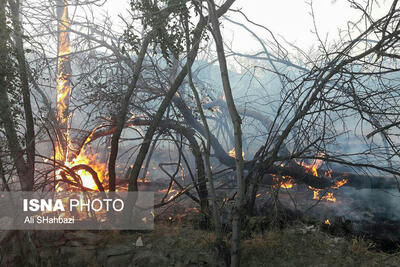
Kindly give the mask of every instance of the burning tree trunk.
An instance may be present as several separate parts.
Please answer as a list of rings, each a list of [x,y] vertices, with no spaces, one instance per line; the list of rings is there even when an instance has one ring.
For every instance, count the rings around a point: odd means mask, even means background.
[[[84,190],[94,190],[105,191],[101,183],[105,174],[105,169],[103,165],[96,162],[95,156],[89,158],[85,153],[84,147],[90,140],[84,140],[82,147],[78,150],[71,149],[71,142],[69,134],[70,122],[69,107],[72,87],[71,86],[71,68],[70,55],[71,51],[69,34],[70,30],[70,22],[68,16],[68,0],[56,0],[56,6],[57,10],[58,44],[57,79],[57,124],[55,127],[56,140],[55,149],[55,160],[62,163],[65,167],[69,168],[79,176],[81,183],[73,184]],[[67,177],[62,175],[62,168],[59,168],[56,173],[58,181],[63,181],[70,184],[74,177],[70,175]],[[58,183],[57,190],[63,190]]]
[[[57,76],[57,114],[58,124],[56,128],[57,138],[55,159],[64,162],[67,158],[67,152],[69,140],[68,127],[69,129],[69,117],[68,112],[71,90],[71,84],[70,80],[71,72],[70,55],[71,49],[70,51],[69,29],[70,23],[68,17],[68,5],[67,0],[57,0],[57,10],[58,32],[58,53]]]

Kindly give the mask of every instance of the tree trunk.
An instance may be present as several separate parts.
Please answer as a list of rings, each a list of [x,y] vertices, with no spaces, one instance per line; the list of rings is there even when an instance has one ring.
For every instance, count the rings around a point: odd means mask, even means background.
[[[25,118],[26,132],[25,136],[26,144],[27,163],[26,170],[26,183],[28,186],[25,191],[32,191],[34,183],[35,159],[35,140],[34,123],[31,104],[30,95],[30,91],[28,79],[29,75],[28,74],[26,61],[25,54],[23,46],[21,23],[19,17],[19,1],[16,3],[12,0],[9,1],[12,13],[12,22],[14,30],[14,34],[16,49],[16,55],[18,63],[19,76],[21,81],[21,86],[22,92]]]
[[[222,82],[229,113],[233,123],[235,146],[235,153],[236,171],[238,187],[238,192],[232,212],[232,243],[231,266],[240,266],[240,236],[242,215],[244,214],[245,192],[245,183],[243,173],[242,140],[241,119],[237,111],[234,101],[230,84],[222,36],[220,31],[218,18],[215,13],[215,4],[213,0],[209,0],[208,3],[212,27],[212,31],[216,46],[221,75]]]
[[[56,152],[55,159],[64,162],[66,159],[69,139],[68,135],[69,123],[69,116],[68,112],[71,90],[71,84],[70,79],[71,75],[70,52],[69,28],[70,24],[68,17],[68,5],[67,0],[56,0],[56,6],[58,34],[58,49],[57,56],[58,54],[57,69],[57,118],[58,122],[56,126],[56,135],[57,139],[56,146]]]
[[[117,123],[115,132],[113,134],[111,141],[111,149],[108,166],[109,178],[109,191],[115,191],[116,182],[116,173],[115,169],[118,150],[119,140],[123,129],[125,125],[126,117],[127,116],[130,102],[139,77],[145,55],[149,44],[152,37],[151,33],[145,37],[135,65],[132,80],[128,88],[123,100],[120,111],[117,118]]]
[[[155,132],[165,112],[183,81],[187,74],[188,70],[192,65],[197,55],[199,48],[203,32],[203,30],[207,23],[208,17],[202,17],[194,30],[193,44],[194,44],[191,50],[188,54],[186,64],[179,73],[174,81],[171,85],[165,97],[161,103],[158,110],[153,118],[152,122],[146,133],[142,144],[140,148],[133,167],[130,173],[129,180],[128,191],[138,191],[138,185],[137,181],[142,164],[145,159]],[[229,8],[233,4],[234,0],[229,0],[224,3],[218,11],[218,16],[223,15]],[[128,220],[131,216],[131,211],[135,201],[133,198],[132,201],[128,200],[125,210],[126,210],[125,216]]]
[[[208,17],[202,17],[199,22],[194,31],[193,44],[194,44],[191,50],[188,54],[187,61],[185,65],[177,76],[175,80],[172,84],[153,119],[152,123],[148,129],[145,135],[144,140],[141,146],[130,175],[130,178],[128,190],[131,191],[137,191],[137,180],[141,167],[146,156],[152,139],[156,130],[158,125],[175,94],[179,88],[188,72],[188,68],[191,67],[197,55],[204,27],[205,27],[208,19]],[[229,0],[224,3],[218,11],[218,16],[222,16],[234,2],[234,0]]]
[[[12,158],[15,164],[19,178],[22,190],[26,191],[31,188],[31,184],[28,180],[26,171],[27,171],[25,160],[23,156],[23,151],[20,145],[16,129],[8,95],[8,91],[9,83],[6,78],[12,73],[11,64],[8,55],[9,49],[7,45],[7,41],[9,38],[6,21],[6,1],[0,1],[0,62],[2,62],[3,66],[0,70],[0,118],[3,125],[8,146]]]

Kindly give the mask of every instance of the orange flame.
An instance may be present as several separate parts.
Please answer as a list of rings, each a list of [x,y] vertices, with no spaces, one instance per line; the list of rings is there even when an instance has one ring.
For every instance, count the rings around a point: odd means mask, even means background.
[[[103,181],[106,174],[106,168],[105,164],[100,164],[96,162],[96,155],[89,156],[87,152],[83,149],[91,140],[90,136],[85,142],[80,153],[71,160],[69,156],[71,142],[68,131],[69,127],[69,117],[68,112],[69,100],[71,92],[70,75],[71,77],[70,56],[71,50],[70,45],[69,32],[70,22],[68,16],[68,0],[58,0],[57,12],[58,14],[58,51],[57,74],[57,117],[64,139],[64,143],[57,142],[56,148],[55,159],[59,161],[64,161],[64,165],[70,168],[82,164],[90,166],[97,174],[100,181]],[[90,189],[99,190],[91,174],[84,170],[80,170],[75,173],[80,176],[83,186]],[[60,184],[56,184],[56,190],[59,191],[64,190]],[[60,175],[61,169],[56,172],[58,181],[62,179]]]
[[[107,170],[105,163],[99,163],[96,155],[89,155],[85,150],[81,150],[83,151],[76,157],[70,161],[67,160],[64,164],[66,167],[71,168],[78,165],[83,164],[91,167],[97,174],[100,182],[104,181],[107,174],[106,170]],[[90,173],[84,170],[79,170],[75,173],[82,179],[82,185],[87,188],[94,190],[99,190],[99,189]],[[56,187],[56,191],[62,191],[63,189],[59,183]],[[59,169],[56,173],[58,180],[61,180],[60,171]],[[66,177],[69,178],[71,177]]]
[[[283,176],[283,180],[281,184],[281,188],[288,189],[293,188],[293,184],[294,186],[292,178],[289,176]]]
[[[179,194],[179,192],[177,190],[173,189],[169,192],[169,196],[170,195],[167,201],[169,201],[173,199],[173,198]]]
[[[58,108],[57,116],[62,125],[66,125],[68,122],[68,116],[67,112],[70,92],[71,92],[70,77],[69,56],[71,52],[69,38],[69,31],[70,23],[68,17],[68,11],[67,0],[63,0],[63,8],[61,17],[58,23],[58,29],[59,33],[58,40],[58,49],[57,80],[57,110]]]
[[[68,113],[69,98],[71,90],[70,79],[69,55],[71,51],[69,41],[69,34],[68,29],[70,25],[68,17],[68,11],[67,0],[59,0],[59,5],[56,9],[62,9],[61,16],[58,23],[58,52],[57,75],[56,82],[57,80],[57,117],[63,136],[58,137],[66,140],[57,142],[56,148],[55,159],[61,161],[65,159],[67,152],[67,143],[69,143],[68,128],[68,124],[69,120]],[[59,10],[57,10],[58,16],[60,16]]]
[[[278,184],[273,187],[281,186],[279,187],[281,188],[288,189],[293,188],[293,184],[294,185],[292,177],[288,176],[284,176],[280,177],[280,176],[272,174],[273,178],[273,179],[276,184]]]
[[[228,153],[230,157],[236,158],[236,153],[235,148],[232,148]],[[243,151],[242,154],[243,160],[245,155],[245,154]]]
[[[317,171],[319,167],[323,164],[323,160],[319,159],[315,159],[312,164],[308,164],[304,162],[297,162],[298,164],[302,166],[310,173],[314,176],[318,177],[318,171]]]
[[[347,179],[344,179],[336,181],[334,186],[331,188],[336,189],[337,189],[339,188],[348,182],[348,181]]]
[[[180,193],[178,190],[165,188],[157,191],[159,193],[166,193],[168,192],[167,199],[167,201],[170,201],[171,200]],[[169,193],[168,191],[169,190]]]
[[[323,160],[319,159],[315,159],[312,164],[308,164],[303,162],[297,162],[297,163],[305,168],[306,168],[307,172],[311,173],[314,176],[319,177],[318,172],[318,168],[323,164]],[[335,196],[333,192],[327,192],[322,196],[320,196],[321,189],[317,189],[310,187],[309,188],[314,191],[313,194],[313,199],[320,200],[324,200],[332,202],[336,202],[337,201]],[[348,180],[344,179],[343,180],[337,181],[333,187],[332,188],[336,189],[345,184]],[[326,172],[325,171],[325,175],[331,178],[332,178],[332,171],[330,170]],[[319,154],[318,156],[323,156],[323,154]]]

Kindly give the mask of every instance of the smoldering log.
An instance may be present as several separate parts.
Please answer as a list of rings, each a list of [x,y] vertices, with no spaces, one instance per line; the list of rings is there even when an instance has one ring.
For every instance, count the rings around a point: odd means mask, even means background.
[[[262,173],[264,174],[259,182],[260,183],[266,185],[276,185],[276,180],[274,179],[274,175],[286,176],[290,176],[294,179],[294,183],[303,183],[314,188],[319,189],[323,189],[328,188],[334,186],[334,181],[330,178],[322,176],[320,177],[316,177],[311,174],[307,173],[307,170],[302,167],[298,165],[293,165],[289,167],[273,166],[266,168],[261,168],[258,173]]]
[[[295,183],[303,183],[316,189],[324,189],[335,186],[335,181],[346,179],[348,181],[342,187],[351,187],[357,189],[398,189],[398,182],[393,178],[381,176],[371,176],[352,173],[340,172],[332,172],[330,177],[319,174],[324,172],[318,170],[319,176],[317,177],[309,173],[307,169],[297,164],[291,164],[291,166],[285,167],[277,166],[273,166],[269,168],[261,168],[260,171],[264,174],[259,182],[265,185],[275,185],[274,175],[288,176],[292,177]]]
[[[348,179],[348,181],[344,186],[352,187],[358,189],[395,189],[399,188],[399,186],[395,178],[390,178],[382,176],[374,176],[362,175],[350,173],[341,173],[333,172],[332,176],[337,176],[337,177],[341,176],[347,179]]]

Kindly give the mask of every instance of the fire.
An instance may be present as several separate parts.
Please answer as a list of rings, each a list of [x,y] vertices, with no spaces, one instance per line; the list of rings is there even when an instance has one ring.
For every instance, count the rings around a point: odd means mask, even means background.
[[[69,31],[68,31],[70,24],[68,17],[68,5],[67,0],[59,0],[57,4],[58,28],[58,51],[57,74],[57,117],[61,131],[63,136],[59,136],[60,139],[65,139],[58,142],[56,146],[56,159],[62,161],[64,160],[67,153],[66,149],[69,142],[68,127],[69,118],[68,113],[69,100],[71,91],[70,77],[71,75],[71,69],[69,56],[71,52],[69,40]]]
[[[282,177],[283,179],[280,186],[281,188],[288,189],[293,188],[293,184],[294,185],[291,177],[289,176],[284,176]]]
[[[336,181],[334,186],[331,188],[337,189],[339,188],[348,182],[348,181],[347,179],[344,179]]]
[[[319,167],[323,164],[323,160],[319,159],[315,159],[312,164],[308,164],[304,162],[297,162],[298,164],[302,166],[310,173],[314,176],[318,177],[318,171],[317,171]]]
[[[168,201],[172,200],[175,196],[179,194],[179,192],[177,190],[173,189],[169,192],[169,194],[170,196],[167,201]]]
[[[235,148],[232,148],[228,153],[230,157],[231,157],[235,158],[236,156]],[[243,151],[242,154],[243,160],[245,155],[245,154]]]
[[[331,223],[329,219],[327,219],[323,222],[327,225],[331,225]]]
[[[310,174],[316,177],[319,177],[318,169],[323,165],[324,161],[320,159],[315,159],[312,163],[308,163],[300,161],[296,161],[299,165],[305,168],[305,172]],[[271,174],[275,183],[274,188],[279,187],[286,189],[293,188],[294,185],[293,178],[289,176],[282,176]],[[323,195],[321,195],[323,189],[319,189],[308,186],[313,192],[313,199],[318,200],[323,200],[331,202],[336,202],[337,200],[333,192],[325,191]],[[331,186],[331,189],[338,189],[349,181],[344,178],[340,180],[334,181],[334,185]],[[324,175],[328,177],[333,179],[332,176],[332,170],[324,171]],[[231,152],[235,153],[233,148],[230,152],[230,156],[235,156]],[[285,166],[282,162],[279,166],[283,167]],[[323,154],[320,154],[318,156],[322,158]]]
[[[293,184],[291,183],[283,183],[285,184],[281,184],[281,188],[288,189],[292,188],[293,186]]]
[[[166,201],[170,201],[171,200],[180,193],[178,190],[166,188],[164,189],[159,190],[156,192],[161,193],[168,193],[166,197],[165,195],[165,198],[168,197]]]
[[[318,172],[318,170],[321,166],[323,164],[323,160],[319,159],[315,159],[312,164],[308,164],[303,162],[297,162],[297,163],[307,169],[305,170],[310,173],[314,176],[319,177]],[[320,200],[324,200],[332,202],[336,202],[337,201],[335,196],[333,192],[327,192],[322,196],[320,196],[321,189],[317,189],[310,187],[309,188],[314,191],[313,199]],[[337,189],[347,183],[348,179],[344,179],[336,181],[334,186],[332,186],[333,189]],[[325,176],[332,178],[332,170],[329,170],[325,172]],[[319,154],[318,156],[323,156],[323,154]]]
[[[293,188],[293,184],[294,185],[292,177],[288,176],[283,176],[281,177],[277,175],[272,175],[274,180],[276,184],[278,184],[277,186],[273,186],[275,187],[280,186],[281,188],[288,189]]]
[[[66,167],[71,168],[75,166],[83,164],[91,167],[97,174],[100,181],[102,183],[107,175],[106,170],[107,170],[106,165],[102,163],[98,163],[96,155],[87,155],[88,153],[83,150],[79,155],[70,161],[66,161],[64,164]],[[91,174],[85,170],[79,170],[75,173],[82,179],[82,185],[87,188],[94,190],[99,190],[99,189],[94,180]],[[62,179],[60,175],[61,170],[58,170],[56,174],[58,181]],[[62,191],[63,189],[59,183],[56,188],[57,191]],[[67,178],[71,178],[68,175]]]
[[[70,148],[71,142],[68,131],[69,127],[69,120],[68,109],[71,91],[72,88],[70,79],[71,73],[70,55],[71,51],[69,33],[70,22],[68,16],[68,0],[57,0],[58,35],[58,51],[57,74],[57,117],[60,129],[61,135],[59,133],[56,146],[55,159],[64,163],[65,166],[71,168],[81,164],[89,166],[96,172],[101,183],[106,175],[106,168],[105,164],[99,164],[96,160],[96,155],[90,155],[84,149],[86,144],[90,142],[90,136],[85,142],[79,155],[72,158]],[[95,190],[99,189],[94,180],[92,175],[87,170],[77,170],[76,174],[81,178],[83,186],[90,189]],[[56,180],[62,180],[61,174],[62,170],[60,169],[56,171]],[[56,190],[60,191],[64,190],[59,182],[56,186]],[[71,177],[65,176],[69,179],[73,179]]]
[[[138,179],[138,182],[141,183],[150,183],[150,180],[146,177],[145,177],[141,179]]]
[[[313,199],[318,200],[324,200],[332,202],[336,202],[336,198],[333,193],[334,192],[326,192],[321,198],[320,193],[321,190],[310,187],[314,192],[314,194]]]

